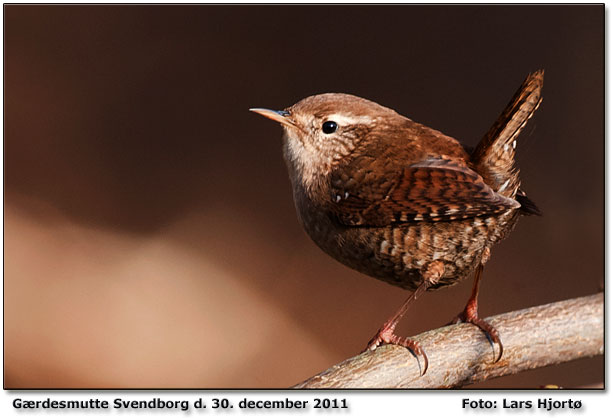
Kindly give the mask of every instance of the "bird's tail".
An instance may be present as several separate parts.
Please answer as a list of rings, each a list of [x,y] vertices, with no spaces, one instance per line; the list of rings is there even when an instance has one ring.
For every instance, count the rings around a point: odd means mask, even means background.
[[[544,74],[542,69],[529,75],[525,80],[502,113],[475,149],[471,156],[471,162],[483,177],[486,183],[501,195],[515,199],[520,187],[519,171],[515,166],[515,158],[516,138],[542,102],[541,92],[543,84]]]

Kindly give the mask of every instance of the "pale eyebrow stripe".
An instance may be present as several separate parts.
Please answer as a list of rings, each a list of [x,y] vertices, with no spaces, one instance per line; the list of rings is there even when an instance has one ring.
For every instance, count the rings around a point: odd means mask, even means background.
[[[344,126],[356,124],[369,124],[373,122],[372,118],[368,116],[352,116],[344,114],[330,114],[326,119],[326,121],[333,121],[340,125],[340,126]]]

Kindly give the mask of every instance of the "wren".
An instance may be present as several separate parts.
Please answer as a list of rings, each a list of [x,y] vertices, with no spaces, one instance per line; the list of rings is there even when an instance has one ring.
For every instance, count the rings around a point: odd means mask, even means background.
[[[325,252],[347,266],[365,274],[413,292],[396,313],[379,330],[366,347],[373,350],[383,343],[402,345],[423,358],[422,375],[427,371],[428,359],[421,347],[413,340],[395,335],[394,330],[411,303],[426,291],[455,284],[474,274],[475,278],[472,293],[465,308],[455,320],[471,323],[479,327],[499,349],[494,361],[502,358],[503,346],[497,330],[479,317],[477,300],[480,280],[492,246],[507,236],[516,224],[520,215],[540,214],[539,210],[520,188],[519,171],[515,164],[516,138],[542,102],[543,70],[529,75],[499,117],[474,150],[462,145],[455,139],[416,122],[374,102],[348,94],[332,93],[310,96],[281,111],[258,108],[249,110],[280,123],[284,129],[283,150],[291,181],[298,218],[307,234]]]

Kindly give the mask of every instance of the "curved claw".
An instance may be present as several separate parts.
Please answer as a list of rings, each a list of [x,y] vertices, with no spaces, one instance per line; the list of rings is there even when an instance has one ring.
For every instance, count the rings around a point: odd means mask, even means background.
[[[487,322],[475,315],[468,317],[464,311],[463,313],[459,314],[455,319],[451,321],[451,324],[456,324],[462,322],[469,323],[474,325],[481,329],[486,335],[489,341],[492,345],[496,344],[500,348],[497,356],[494,349],[494,363],[497,363],[502,357],[504,349],[497,330],[496,328]]]
[[[495,355],[494,363],[497,363],[502,357],[504,348],[500,339],[498,331],[492,326],[488,323],[479,319],[482,324],[480,325],[476,324],[487,336],[489,341],[493,344],[497,344],[499,348],[499,352],[497,356]]]
[[[502,343],[499,341],[498,340],[499,349],[500,347],[499,354],[495,360],[494,363],[498,362],[502,357],[504,349]]]
[[[419,356],[423,357],[423,365],[424,363],[423,371],[420,366],[420,376],[424,376],[428,368],[429,361],[427,356],[421,347],[416,341],[406,338],[402,338],[403,342],[404,343],[396,345],[401,345],[406,348],[410,350],[413,355],[415,356],[419,363]]]
[[[480,328],[486,335],[488,339],[492,345],[497,344],[500,350],[497,356],[494,352],[494,363],[498,362],[501,358],[503,354],[503,346],[501,341],[499,335],[498,331],[490,324],[480,318],[469,318],[466,322],[473,324]]]
[[[416,341],[406,337],[401,337],[395,334],[390,330],[384,327],[368,343],[365,351],[369,350],[373,351],[383,343],[397,345],[407,348],[417,360],[420,367],[420,376],[424,376],[428,368],[429,362],[427,355]],[[420,361],[420,355],[423,360],[423,370]]]

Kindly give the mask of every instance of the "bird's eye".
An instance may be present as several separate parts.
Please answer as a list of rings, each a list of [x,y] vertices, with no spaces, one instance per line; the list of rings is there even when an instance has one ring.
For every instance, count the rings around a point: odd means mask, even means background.
[[[338,126],[336,122],[332,121],[327,121],[323,123],[322,128],[322,129],[325,134],[329,134],[333,133],[337,130]]]

